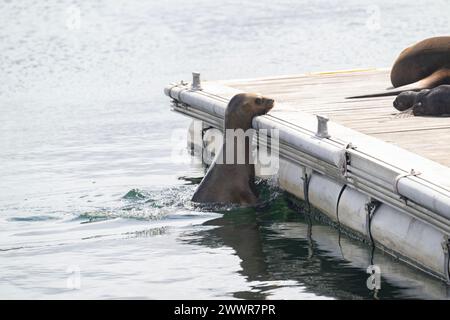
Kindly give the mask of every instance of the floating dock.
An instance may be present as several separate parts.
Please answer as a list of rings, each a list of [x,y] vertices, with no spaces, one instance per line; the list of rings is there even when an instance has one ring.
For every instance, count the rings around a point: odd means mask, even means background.
[[[279,169],[275,179],[279,187],[294,196],[309,203],[324,214],[337,226],[381,249],[399,259],[450,284],[449,255],[450,239],[450,144],[445,138],[450,136],[450,117],[415,117],[407,113],[400,113],[391,106],[395,96],[349,99],[347,97],[382,92],[390,85],[389,70],[370,69],[306,74],[250,79],[200,82],[199,74],[194,74],[192,82],[171,84],[165,88],[165,94],[172,99],[172,110],[203,122],[200,129],[190,126],[191,137],[198,133],[203,141],[188,141],[196,148],[204,148],[208,128],[223,129],[224,112],[228,102],[235,94],[242,92],[256,92],[274,99],[276,104],[269,114],[255,118],[252,125],[256,129],[279,129]]]

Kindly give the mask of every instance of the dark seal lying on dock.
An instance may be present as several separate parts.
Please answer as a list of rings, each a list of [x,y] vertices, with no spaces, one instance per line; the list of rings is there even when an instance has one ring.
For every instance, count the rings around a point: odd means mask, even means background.
[[[239,142],[236,144],[236,130],[240,129],[245,132],[252,128],[252,119],[256,116],[265,114],[274,106],[274,100],[255,94],[240,93],[234,96],[230,101],[226,109],[224,124],[224,142],[221,150],[217,155],[207,173],[198,187],[193,196],[192,201],[202,203],[238,204],[243,205],[252,205],[257,203],[258,197],[254,182],[255,176],[255,168],[251,158],[251,145],[253,133],[251,133],[243,137],[244,141],[244,148],[239,148]],[[229,151],[233,152],[231,160],[227,155]]]
[[[442,85],[432,89],[424,89],[419,92],[409,91],[404,92],[399,95],[394,102],[394,107],[398,110],[403,111],[412,108],[413,114],[417,116],[424,115],[439,116],[446,115],[450,115],[450,85]]]

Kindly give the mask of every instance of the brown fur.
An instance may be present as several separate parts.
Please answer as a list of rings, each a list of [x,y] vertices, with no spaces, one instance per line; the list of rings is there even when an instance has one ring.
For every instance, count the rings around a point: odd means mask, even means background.
[[[437,87],[430,90],[422,90],[418,95],[412,108],[414,116],[437,116],[450,115],[450,85],[442,85]]]
[[[423,89],[430,89],[445,84],[450,84],[450,37],[448,36],[429,38],[421,41],[403,50],[396,60],[391,70],[390,76],[393,87],[398,89],[384,92],[348,97],[348,99],[361,98],[367,98],[398,95],[406,91],[419,91]]]
[[[450,84],[450,37],[433,37],[421,41],[414,45],[403,50],[395,62],[391,70],[391,82],[394,87],[398,87],[418,82],[418,88],[422,89],[427,88],[431,88],[443,84]]]
[[[192,201],[203,203],[214,203],[252,205],[257,202],[257,193],[254,185],[255,173],[254,164],[250,163],[251,143],[251,137],[245,140],[245,164],[237,164],[238,151],[235,144],[234,151],[234,163],[230,164],[226,164],[224,160],[221,164],[217,159],[226,159],[227,141],[227,136],[225,131],[224,142],[221,150],[218,154],[193,196]],[[224,123],[224,129],[239,129],[246,130],[252,128],[252,119],[256,116],[266,114],[273,106],[274,101],[256,94],[241,93],[234,96],[230,101],[226,109]]]

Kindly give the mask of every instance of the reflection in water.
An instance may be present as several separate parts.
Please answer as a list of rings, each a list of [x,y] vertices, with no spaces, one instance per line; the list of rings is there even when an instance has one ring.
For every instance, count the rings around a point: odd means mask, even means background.
[[[371,247],[341,234],[333,228],[315,219],[304,212],[299,212],[289,207],[289,203],[284,196],[280,196],[267,207],[256,209],[242,209],[224,213],[222,217],[207,222],[203,224],[216,227],[198,232],[186,242],[214,248],[221,247],[231,247],[241,260],[241,273],[251,285],[252,291],[236,292],[232,295],[237,298],[262,299],[269,297],[271,292],[288,284],[303,287],[308,292],[323,296],[335,297],[339,299],[394,298],[412,298],[423,297],[443,298],[448,296],[442,284],[378,252],[379,258],[374,261],[389,273],[381,276],[382,287],[377,293],[368,289],[365,283],[370,275],[365,272],[373,257]],[[406,268],[408,272],[401,278]],[[429,284],[424,286],[422,280]],[[291,294],[288,298],[295,299]]]

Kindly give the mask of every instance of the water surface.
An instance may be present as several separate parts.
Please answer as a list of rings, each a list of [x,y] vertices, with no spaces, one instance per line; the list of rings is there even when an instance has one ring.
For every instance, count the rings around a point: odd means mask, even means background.
[[[349,239],[324,223],[309,219],[303,210],[294,210],[282,193],[269,189],[266,206],[258,209],[219,211],[195,207],[189,200],[204,171],[203,166],[190,162],[189,155],[175,163],[172,156],[174,130],[186,130],[190,120],[169,111],[169,101],[161,91],[168,82],[189,79],[191,71],[200,71],[204,79],[242,78],[330,70],[389,66],[404,47],[420,39],[449,33],[449,1],[426,1],[419,3],[381,0],[373,2],[350,1],[178,1],[7,1],[0,1],[0,214],[0,298],[152,298],[252,298],[271,299],[348,298],[373,298],[375,293],[366,288],[366,269],[373,257],[382,268],[382,289],[376,294],[380,298],[444,298],[448,295],[445,285],[378,252],[372,257],[370,247]]]

